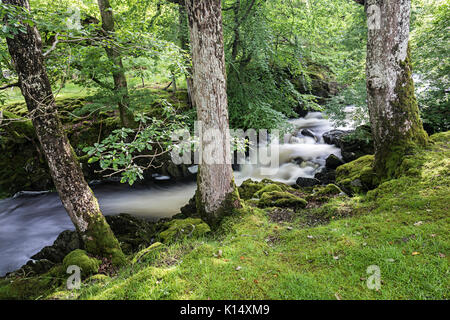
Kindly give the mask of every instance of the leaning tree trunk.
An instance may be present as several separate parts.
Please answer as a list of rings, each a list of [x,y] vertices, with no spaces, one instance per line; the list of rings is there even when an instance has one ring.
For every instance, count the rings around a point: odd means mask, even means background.
[[[367,0],[366,4],[369,32],[368,30],[367,64],[366,68],[367,80],[368,105],[375,145],[375,169],[378,176],[382,179],[393,177],[397,166],[400,164],[405,154],[415,146],[427,144],[428,137],[423,128],[419,115],[418,105],[415,97],[410,58],[409,41],[410,12],[411,6],[410,0],[387,1],[383,0]]]
[[[18,75],[21,90],[24,97],[38,138],[48,163],[51,175],[61,200],[71,219],[82,239],[87,251],[93,254],[112,258],[114,264],[123,263],[125,258],[115,237],[101,212],[96,198],[84,179],[82,171],[75,154],[65,134],[61,123],[59,119],[51,87],[45,68],[43,59],[41,38],[36,27],[25,25],[26,32],[19,32],[11,38],[7,37],[7,44]],[[3,3],[21,7],[29,11],[29,5],[28,0],[3,0]]]
[[[114,83],[114,89],[119,98],[118,104],[121,122],[124,127],[136,127],[133,114],[129,108],[129,95],[127,81],[120,53],[116,47],[106,45],[105,50],[109,59],[112,63],[114,67],[112,72]],[[109,0],[98,0],[98,4],[102,20],[102,28],[108,37],[114,37],[115,32],[113,12]]]
[[[234,182],[231,164],[231,153],[229,133],[226,82],[222,25],[221,0],[206,0],[202,1],[188,0],[186,2],[190,31],[195,99],[198,119],[202,126],[202,131],[200,138],[201,163],[198,175],[197,208],[203,219],[213,226],[217,225],[223,216],[230,214],[237,208],[241,207],[239,196]]]

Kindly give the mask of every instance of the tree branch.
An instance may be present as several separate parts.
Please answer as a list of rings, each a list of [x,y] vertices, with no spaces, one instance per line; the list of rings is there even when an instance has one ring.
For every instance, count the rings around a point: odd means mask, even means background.
[[[10,84],[9,84],[2,87],[0,87],[0,90],[4,90],[12,87],[19,87],[20,85],[20,83],[18,82]]]

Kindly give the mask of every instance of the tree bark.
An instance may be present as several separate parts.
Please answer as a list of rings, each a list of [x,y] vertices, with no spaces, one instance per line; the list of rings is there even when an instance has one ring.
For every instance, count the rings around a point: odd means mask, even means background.
[[[107,55],[114,67],[112,72],[114,83],[114,89],[119,98],[118,105],[122,125],[126,127],[135,127],[136,125],[133,114],[129,108],[129,95],[127,81],[120,53],[117,49],[112,46],[106,46],[105,49]],[[98,0],[98,4],[102,20],[102,28],[108,37],[114,37],[115,31],[113,12],[109,0]]]
[[[382,180],[393,177],[397,168],[401,163],[404,156],[414,147],[424,145],[429,141],[420,119],[418,105],[415,97],[410,58],[409,41],[410,14],[411,6],[410,0],[387,1],[381,0],[367,0],[366,7],[368,26],[368,37],[366,74],[369,112],[375,144],[375,162],[374,167],[377,174]]]
[[[85,180],[79,163],[73,150],[65,134],[61,123],[59,119],[50,83],[45,69],[40,36],[36,27],[25,25],[26,32],[19,32],[12,38],[7,38],[7,44],[18,75],[21,90],[26,102],[36,133],[49,166],[51,175],[61,200],[82,240],[87,251],[93,254],[112,258],[114,264],[120,264],[124,262],[125,258],[115,237],[101,212],[97,200]],[[29,11],[29,5],[28,0],[3,0],[3,3],[21,7]]]
[[[194,94],[198,118],[202,126],[202,132],[200,136],[201,162],[198,174],[197,209],[204,220],[214,227],[225,215],[229,215],[237,208],[241,207],[240,199],[234,181],[231,163],[231,150],[230,146],[226,84],[225,63],[222,25],[221,0],[207,0],[201,1],[187,0],[186,5],[189,23],[193,66]]]

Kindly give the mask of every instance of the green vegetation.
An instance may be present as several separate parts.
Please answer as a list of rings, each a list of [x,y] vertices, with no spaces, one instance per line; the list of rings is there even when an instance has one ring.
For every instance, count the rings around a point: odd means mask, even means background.
[[[63,261],[63,266],[66,271],[69,266],[74,265],[80,267],[82,275],[85,278],[93,274],[97,274],[101,261],[97,259],[88,256],[88,254],[83,250],[77,249],[68,254]]]
[[[304,117],[310,111],[322,111],[339,124],[353,122],[364,125],[342,138],[342,156],[358,159],[323,173],[334,183],[306,188],[267,180],[257,181],[247,180],[226,195],[223,206],[215,215],[207,213],[199,191],[179,215],[155,223],[134,218],[135,227],[114,235],[104,219],[92,220],[86,211],[88,226],[81,248],[61,255],[61,263],[46,260],[45,273],[24,272],[0,279],[0,299],[372,299],[449,299],[450,210],[448,200],[450,192],[449,33],[450,10],[448,1],[417,0],[412,2],[411,49],[403,66],[407,80],[399,78],[396,90],[396,114],[406,114],[413,128],[425,127],[410,136],[407,144],[386,146],[385,154],[372,155],[374,137],[368,122],[365,64],[366,54],[367,23],[363,6],[348,0],[306,1],[223,0],[222,5],[224,49],[226,64],[228,117],[230,128],[291,131],[290,118]],[[176,1],[111,1],[115,23],[115,34],[104,34],[96,1],[70,0],[30,0],[31,12],[23,12],[4,3],[0,10],[3,23],[0,34],[0,200],[23,190],[55,190],[45,157],[32,123],[34,114],[29,112],[18,85],[18,76],[5,39],[22,28],[14,19],[35,25],[41,35],[45,65],[54,93],[57,112],[88,182],[120,175],[120,181],[131,185],[140,180],[151,180],[155,173],[184,177],[188,167],[178,167],[167,159],[173,147],[172,134],[185,126],[192,131],[197,117],[192,88],[192,69],[186,9]],[[71,265],[81,266],[83,279],[81,290],[66,290],[67,267]],[[381,268],[381,290],[369,290],[367,268],[373,265]],[[130,128],[122,128],[118,107],[125,105],[126,113],[132,116]],[[111,74],[123,73],[129,85],[119,91]],[[119,54],[124,66],[110,62],[107,50]],[[387,170],[380,171],[375,159],[383,161]],[[344,112],[346,106],[354,106],[353,113]],[[188,149],[194,148],[198,141],[189,141]]]
[[[225,219],[218,232],[181,237],[166,246],[158,243],[128,258],[134,261],[121,268],[116,278],[101,277],[101,281],[84,280],[80,290],[68,292],[55,287],[51,290],[38,287],[40,291],[48,294],[39,298],[56,299],[449,299],[448,269],[449,265],[450,239],[447,231],[450,226],[448,202],[444,201],[450,191],[450,144],[450,131],[432,136],[432,146],[419,150],[403,164],[402,174],[367,193],[351,197],[339,193],[336,186],[321,187],[312,192],[306,189],[284,189],[309,196],[307,208],[260,208],[252,206],[250,201],[236,214]],[[369,290],[366,284],[369,275],[366,270],[371,265],[378,265],[381,271],[381,290]],[[11,284],[1,286],[0,297],[9,296],[22,280],[16,280]],[[201,222],[196,220],[175,220],[169,223],[171,231],[176,226],[184,226]],[[23,290],[20,297],[38,297],[37,292]],[[324,202],[315,202],[324,194],[329,194]],[[33,278],[33,283],[40,283],[45,276]],[[266,187],[267,182],[258,184],[260,190]],[[372,157],[367,157],[359,163],[369,162]]]
[[[349,163],[343,165],[337,168],[336,182],[344,188],[354,193],[359,193],[370,190],[374,185],[374,180],[376,177],[373,168],[374,155],[367,155]]]
[[[185,238],[202,236],[206,234],[211,231],[208,225],[200,219],[189,218],[182,220],[173,220],[166,223],[167,229],[159,234],[160,240],[164,243],[171,243],[177,241],[183,240]]]

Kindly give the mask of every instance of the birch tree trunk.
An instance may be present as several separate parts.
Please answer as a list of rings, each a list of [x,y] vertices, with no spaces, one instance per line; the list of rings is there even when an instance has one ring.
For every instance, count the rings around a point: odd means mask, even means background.
[[[189,23],[192,55],[194,88],[194,95],[198,118],[202,126],[202,132],[200,136],[201,150],[201,162],[198,174],[197,209],[204,220],[214,227],[224,216],[231,214],[235,209],[241,207],[240,199],[234,181],[231,163],[231,153],[229,131],[224,50],[222,25],[221,0],[207,0],[201,1],[187,0],[186,5]]]
[[[397,167],[401,162],[405,154],[411,149],[418,145],[426,145],[428,138],[419,116],[419,110],[414,91],[411,66],[409,44],[409,34],[411,2],[407,0],[388,1],[384,0],[367,0],[366,5],[368,24],[368,39],[366,73],[369,111],[375,145],[375,171],[381,179],[389,178],[393,176]]]
[[[114,67],[112,72],[114,83],[114,89],[119,97],[118,105],[121,122],[124,127],[133,127],[136,125],[134,119],[133,113],[129,110],[129,95],[127,81],[120,53],[115,47],[106,46],[105,50],[109,59],[112,63]],[[113,37],[115,33],[114,18],[112,8],[108,0],[98,0],[98,4],[102,20],[102,29],[104,30],[108,37]]]
[[[97,200],[85,180],[79,163],[73,150],[65,134],[61,123],[59,119],[51,87],[45,68],[43,59],[41,38],[36,27],[25,25],[26,32],[19,32],[12,38],[7,38],[7,44],[18,75],[21,90],[24,97],[38,138],[45,156],[47,160],[51,175],[61,200],[82,240],[87,251],[93,254],[112,258],[114,264],[120,264],[124,262],[125,258],[115,237],[101,212]],[[29,0],[3,0],[3,4],[8,4],[21,7],[29,11]]]

